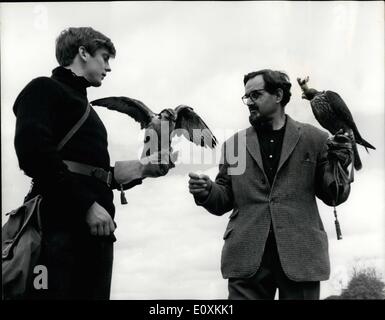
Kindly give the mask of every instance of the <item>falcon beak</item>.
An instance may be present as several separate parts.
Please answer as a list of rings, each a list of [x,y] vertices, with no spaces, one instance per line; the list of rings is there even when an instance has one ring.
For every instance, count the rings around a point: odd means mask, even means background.
[[[301,95],[302,99],[306,99],[306,97],[305,93],[302,93],[302,97]]]

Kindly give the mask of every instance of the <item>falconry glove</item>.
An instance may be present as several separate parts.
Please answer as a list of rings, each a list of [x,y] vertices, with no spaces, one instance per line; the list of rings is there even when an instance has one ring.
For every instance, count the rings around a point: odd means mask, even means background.
[[[336,205],[337,207],[337,199],[347,199],[350,192],[350,183],[354,181],[353,174],[353,167],[349,175],[348,166],[352,163],[354,163],[354,159],[352,143],[352,137],[343,134],[341,130],[327,140],[328,156],[327,154],[329,168],[328,172],[332,177],[332,183],[329,188],[333,202],[335,220],[335,224],[338,240],[342,239],[342,235],[340,225],[337,216]]]
[[[115,162],[114,177],[118,184],[125,184],[130,182],[136,179],[141,179],[149,177],[158,177],[163,176],[168,173],[169,169],[174,166],[174,163],[177,159],[178,154],[179,153],[175,152],[170,155],[169,150],[162,150],[162,151],[153,153],[151,156],[145,157],[139,160],[135,160],[119,161]]]
[[[348,167],[352,162],[352,140],[349,136],[342,134],[337,133],[337,134],[331,137],[327,141],[328,153],[328,157],[329,161],[338,161],[346,171]]]
[[[121,194],[121,204],[128,204],[124,194],[124,189],[123,185],[131,182],[137,179],[143,179],[149,177],[154,177],[152,178],[163,176],[167,174],[170,168],[174,167],[174,163],[177,159],[178,155],[178,152],[175,152],[170,155],[169,150],[162,150],[159,152],[154,152],[151,156],[145,157],[139,160],[116,161],[114,171],[114,177],[116,181],[120,186]]]

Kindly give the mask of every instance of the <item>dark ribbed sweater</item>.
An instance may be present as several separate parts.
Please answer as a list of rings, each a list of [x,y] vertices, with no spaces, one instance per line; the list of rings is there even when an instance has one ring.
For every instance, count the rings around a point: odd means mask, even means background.
[[[100,118],[92,107],[89,116],[81,127],[59,153],[55,148],[61,140],[85,112],[88,103],[86,88],[90,86],[89,82],[83,77],[76,76],[71,70],[62,67],[58,67],[52,71],[52,77],[40,77],[33,80],[25,87],[16,99],[13,110],[16,116],[15,148],[20,167],[34,182],[34,193],[42,193],[44,200],[44,207],[46,211],[54,211],[45,213],[48,224],[63,225],[84,226],[85,214],[95,200],[106,209],[113,218],[115,212],[112,189],[118,187],[114,180],[111,187],[93,177],[71,173],[62,160],[71,160],[99,167],[113,172],[108,151],[107,132]],[[125,188],[141,183],[140,179]]]

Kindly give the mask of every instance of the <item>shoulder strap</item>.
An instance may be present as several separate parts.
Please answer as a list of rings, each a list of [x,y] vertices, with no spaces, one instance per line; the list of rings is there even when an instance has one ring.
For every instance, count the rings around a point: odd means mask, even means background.
[[[83,115],[60,142],[57,147],[57,150],[61,150],[68,141],[78,130],[83,124],[87,118],[89,114],[90,110],[90,105],[88,102],[87,107],[85,112]]]
[[[60,142],[57,146],[56,148],[59,152],[64,146],[78,130],[83,124],[86,120],[87,119],[90,112],[90,105],[88,102],[86,109],[86,110],[82,116],[77,122],[70,130]],[[25,202],[31,199],[28,198],[32,191],[34,183],[34,181],[32,178],[30,189],[27,195],[24,200],[24,202]],[[41,223],[39,213],[38,215],[38,223],[39,227],[41,227]]]

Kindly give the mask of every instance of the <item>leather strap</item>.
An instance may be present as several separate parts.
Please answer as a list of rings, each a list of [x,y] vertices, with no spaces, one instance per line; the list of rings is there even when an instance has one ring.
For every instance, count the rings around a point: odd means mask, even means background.
[[[84,123],[88,116],[90,111],[90,105],[88,102],[87,107],[85,112],[83,115],[60,142],[57,147],[57,150],[61,150],[68,141],[76,132],[82,125]]]
[[[101,168],[90,165],[68,160],[63,160],[63,161],[67,166],[70,171],[76,173],[89,176],[94,177],[100,180],[105,183],[110,187],[111,186],[112,178],[112,173]]]
[[[59,152],[69,140],[83,124],[88,117],[88,116],[90,112],[90,105],[88,102],[86,109],[86,110],[82,116],[59,143],[56,148]],[[32,178],[31,182],[31,186],[28,195],[31,192],[34,184],[34,180]]]

